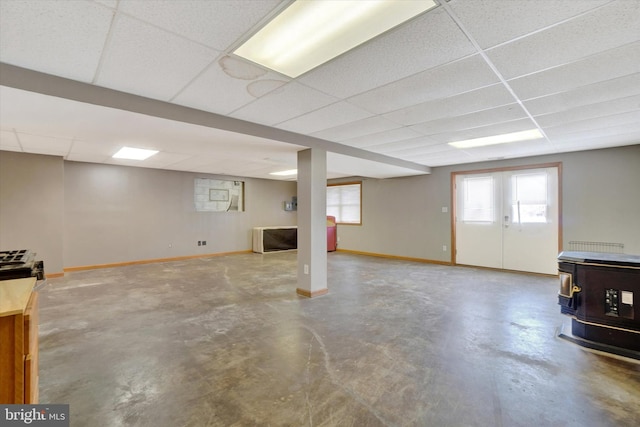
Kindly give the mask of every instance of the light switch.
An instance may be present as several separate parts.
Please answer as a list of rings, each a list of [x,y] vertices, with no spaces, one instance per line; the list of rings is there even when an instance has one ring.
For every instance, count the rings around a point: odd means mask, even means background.
[[[444,206],[443,208],[442,206],[442,213],[447,213],[448,211],[448,207]]]

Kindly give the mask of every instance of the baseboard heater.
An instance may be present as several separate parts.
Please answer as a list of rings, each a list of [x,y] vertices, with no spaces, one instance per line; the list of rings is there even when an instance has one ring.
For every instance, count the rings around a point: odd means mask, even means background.
[[[253,252],[262,253],[282,251],[293,250],[297,249],[297,226],[283,226],[279,227],[253,227]]]

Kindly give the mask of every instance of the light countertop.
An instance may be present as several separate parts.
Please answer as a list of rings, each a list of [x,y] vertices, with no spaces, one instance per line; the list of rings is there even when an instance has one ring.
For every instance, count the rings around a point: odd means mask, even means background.
[[[25,278],[0,281],[0,317],[8,316],[23,313],[28,303],[31,294],[34,288],[36,281],[36,277],[28,277],[30,278]]]

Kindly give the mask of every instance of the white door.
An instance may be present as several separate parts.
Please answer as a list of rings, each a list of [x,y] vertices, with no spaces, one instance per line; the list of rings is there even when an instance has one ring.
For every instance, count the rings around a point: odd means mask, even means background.
[[[456,175],[456,231],[456,263],[470,265],[549,274],[555,274],[557,270],[558,232],[559,228],[558,193],[558,169],[554,167],[546,168]]]

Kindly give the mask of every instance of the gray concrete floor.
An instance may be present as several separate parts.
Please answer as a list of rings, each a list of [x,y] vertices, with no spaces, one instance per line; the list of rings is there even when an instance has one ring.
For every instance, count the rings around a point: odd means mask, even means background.
[[[335,253],[329,254],[329,295],[308,300],[296,295],[295,252],[262,255],[248,254],[69,273],[63,278],[51,279],[41,292],[40,331],[40,396],[43,403],[70,403],[71,426],[465,426],[640,426],[640,365],[591,353],[554,335],[564,319],[556,305],[557,279],[460,267],[439,266]]]

